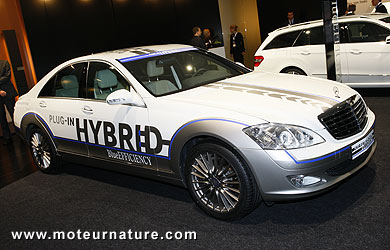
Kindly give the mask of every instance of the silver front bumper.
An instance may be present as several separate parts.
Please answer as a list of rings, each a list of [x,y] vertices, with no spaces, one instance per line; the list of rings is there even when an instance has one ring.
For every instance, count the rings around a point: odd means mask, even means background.
[[[322,157],[317,161],[300,164],[295,168],[285,168],[273,160],[265,151],[249,149],[240,149],[250,167],[260,189],[263,199],[267,201],[282,201],[299,199],[314,196],[331,188],[341,181],[345,179],[366,165],[374,153],[377,145],[376,140],[365,152],[358,157],[352,160],[352,152],[351,147],[343,149],[333,153],[328,154]],[[289,180],[288,176],[313,176],[321,179],[321,181],[312,185],[297,187]]]

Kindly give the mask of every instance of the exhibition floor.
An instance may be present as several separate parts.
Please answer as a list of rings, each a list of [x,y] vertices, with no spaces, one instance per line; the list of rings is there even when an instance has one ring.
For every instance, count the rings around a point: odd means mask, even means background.
[[[15,136],[13,146],[0,146],[1,161],[0,178],[0,249],[242,249],[386,249],[390,244],[390,166],[390,129],[390,97],[374,91],[369,90],[363,94],[367,103],[377,116],[376,126],[377,150],[369,164],[360,171],[336,188],[318,197],[293,203],[282,203],[268,207],[263,203],[252,213],[240,221],[226,222],[215,220],[204,214],[196,207],[185,189],[154,181],[76,165],[67,164],[60,175],[47,175],[36,171],[26,147]],[[108,240],[30,240],[12,240],[11,231],[77,231],[78,229],[92,231],[130,230],[139,231],[197,231],[197,240],[144,240],[140,241]]]
[[[31,155],[27,146],[25,142],[20,139],[19,136],[14,133],[12,136],[12,144],[7,145],[3,145],[1,137],[0,140],[0,188],[1,188],[11,183],[32,173],[38,170],[34,163]]]

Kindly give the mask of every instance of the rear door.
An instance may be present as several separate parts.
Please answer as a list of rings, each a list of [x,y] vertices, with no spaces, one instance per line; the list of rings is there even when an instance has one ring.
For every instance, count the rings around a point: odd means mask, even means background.
[[[84,105],[86,92],[86,62],[77,63],[71,64],[58,71],[46,84],[41,91],[38,97],[38,101],[37,114],[49,129],[52,137],[56,144],[59,151],[85,156],[88,155],[87,147],[82,141],[77,138],[77,118],[83,115],[82,109]]]

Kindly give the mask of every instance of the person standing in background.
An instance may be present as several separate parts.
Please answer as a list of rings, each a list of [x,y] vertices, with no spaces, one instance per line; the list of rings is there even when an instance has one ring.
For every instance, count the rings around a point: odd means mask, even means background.
[[[212,41],[210,29],[204,29],[203,32],[203,36],[205,44],[208,50],[209,49],[213,47],[213,41]]]
[[[386,13],[387,15],[388,11],[387,8],[383,5],[382,0],[371,0],[372,4],[375,8],[375,13]]]
[[[218,40],[216,36],[214,35],[213,34],[212,30],[211,30],[207,28],[203,30],[203,36],[205,44],[208,49],[219,47],[223,46],[222,45],[222,42]]]
[[[18,95],[11,81],[11,70],[8,61],[4,60],[0,60],[0,124],[2,129],[4,141],[3,144],[5,145],[11,143],[11,133],[8,124],[6,116],[5,105],[10,115],[13,120],[14,107],[15,105],[15,97]]]
[[[354,4],[349,4],[345,13],[346,16],[353,15],[355,15],[356,7],[356,5]]]
[[[191,44],[192,46],[204,49],[208,49],[207,48],[203,39],[201,36],[202,36],[202,30],[198,27],[194,27],[192,31],[193,32],[193,36],[190,42],[190,46]]]
[[[287,15],[287,19],[286,22],[282,25],[284,26],[288,26],[296,24],[300,22],[298,19],[296,19],[293,11],[288,11]]]
[[[245,51],[244,40],[242,35],[239,31],[238,33],[238,26],[236,25],[231,25],[230,28],[230,34],[231,32],[230,41],[230,54],[233,56],[234,62],[239,62],[243,64],[244,62],[244,57]]]

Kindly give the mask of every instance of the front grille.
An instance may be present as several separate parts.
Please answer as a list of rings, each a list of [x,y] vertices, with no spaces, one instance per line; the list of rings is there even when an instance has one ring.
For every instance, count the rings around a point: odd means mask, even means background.
[[[360,132],[364,129],[368,119],[367,114],[367,109],[365,104],[361,97],[355,95],[343,102],[331,108],[320,115],[318,117],[320,121],[334,138],[339,139],[347,138]]]
[[[368,150],[364,153],[355,159],[353,160],[349,159],[339,164],[334,167],[330,168],[325,171],[326,174],[330,176],[339,176],[351,171],[357,167],[365,161],[369,155],[371,151],[372,145],[369,150]]]

